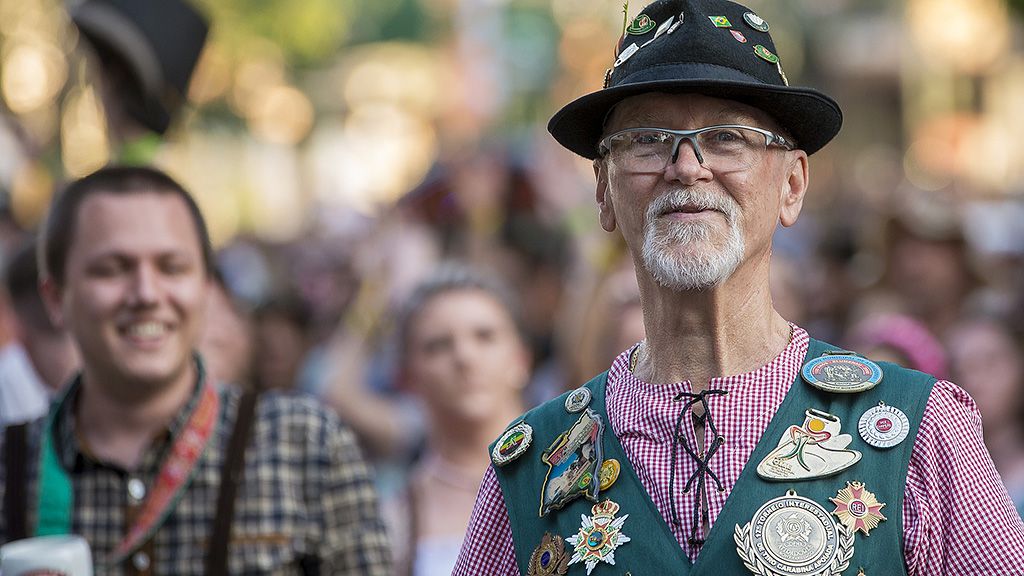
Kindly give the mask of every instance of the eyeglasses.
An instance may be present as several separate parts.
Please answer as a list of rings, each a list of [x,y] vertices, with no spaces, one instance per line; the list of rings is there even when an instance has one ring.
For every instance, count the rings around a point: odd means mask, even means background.
[[[665,170],[669,164],[677,161],[681,141],[688,140],[693,146],[698,162],[716,172],[741,171],[762,161],[769,145],[777,144],[791,151],[793,146],[781,136],[767,130],[741,125],[720,125],[691,130],[675,130],[642,127],[625,129],[612,133],[601,140],[599,149],[602,156],[607,158],[617,166],[628,171],[656,173]]]

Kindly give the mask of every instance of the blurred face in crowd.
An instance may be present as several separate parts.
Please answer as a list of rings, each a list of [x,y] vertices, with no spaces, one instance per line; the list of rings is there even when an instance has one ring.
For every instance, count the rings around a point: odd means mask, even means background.
[[[483,291],[475,289],[458,289],[438,294],[429,299],[411,321],[406,339],[404,370],[405,381],[413,392],[421,397],[436,423],[442,423],[448,419],[459,422],[484,423],[519,407],[521,392],[529,376],[530,363],[529,354],[518,333],[513,319],[497,299]]]
[[[679,290],[697,290],[719,285],[731,276],[744,260],[769,257],[772,234],[780,221],[787,226],[795,222],[801,206],[806,180],[806,155],[801,151],[788,152],[779,146],[768,146],[762,161],[741,170],[717,173],[698,161],[691,143],[682,141],[677,159],[660,172],[632,172],[617,165],[614,154],[594,162],[598,183],[597,196],[603,228],[610,231],[619,228],[633,253],[642,255],[642,264],[662,286]],[[617,105],[609,118],[606,135],[625,128],[648,127],[686,130],[718,125],[735,124],[777,131],[765,114],[741,103],[694,94],[649,93],[627,98]]]
[[[952,330],[947,344],[954,381],[961,386],[974,398],[983,417],[987,427],[999,427],[1009,420],[1018,417],[1024,388],[1024,355],[1009,331],[995,322],[983,321],[973,321]]]
[[[44,283],[43,294],[55,323],[68,329],[79,347],[83,361],[83,375],[86,382],[127,398],[143,397],[194,376],[191,353],[198,339],[203,319],[208,284],[199,235],[185,202],[173,194],[147,192],[119,195],[100,192],[87,197],[77,209],[75,233],[66,259],[64,285],[56,286],[51,279]]]
[[[251,340],[252,321],[237,309],[227,288],[214,282],[209,292],[205,318],[198,347],[208,373],[217,380],[241,384],[247,380],[249,365],[251,361],[253,344]]]

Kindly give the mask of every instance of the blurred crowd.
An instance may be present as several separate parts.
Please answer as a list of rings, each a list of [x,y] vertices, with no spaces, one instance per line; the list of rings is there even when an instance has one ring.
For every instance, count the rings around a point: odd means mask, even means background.
[[[320,398],[354,430],[375,466],[377,485],[394,529],[398,565],[409,574],[449,573],[488,459],[487,447],[517,414],[583,383],[607,369],[616,356],[644,337],[644,325],[632,262],[618,235],[601,233],[591,210],[592,185],[543,134],[525,151],[505,141],[442,156],[423,181],[374,218],[356,216],[312,227],[295,240],[278,243],[255,237],[237,237],[217,249],[217,286],[209,303],[200,352],[216,379],[256,390],[281,389]],[[984,418],[984,435],[995,464],[1019,510],[1024,509],[1024,247],[1013,226],[992,225],[1014,220],[1004,208],[964,203],[937,193],[895,195],[888,208],[834,205],[808,208],[795,227],[777,232],[772,265],[772,295],[778,311],[817,338],[955,382],[972,394]],[[44,414],[49,400],[77,365],[77,354],[68,337],[50,323],[37,293],[33,230],[21,229],[6,207],[0,213],[0,259],[5,287],[0,305],[0,425]]]
[[[435,491],[402,534],[458,542],[487,461],[487,446],[519,412],[581,384],[607,368],[614,357],[645,336],[633,267],[618,236],[573,226],[573,214],[552,207],[552,184],[504,151],[486,150],[435,167],[430,177],[375,220],[354,220],[344,228],[310,232],[295,241],[277,244],[240,236],[217,250],[217,288],[207,310],[208,319],[200,351],[218,379],[261,390],[284,389],[321,398],[356,432],[376,471],[382,500],[408,508],[417,485],[427,483]],[[793,230],[778,230],[773,261],[773,299],[782,314],[818,338],[956,382],[975,398],[984,417],[984,434],[994,461],[1018,507],[1024,508],[1024,347],[1024,279],[1021,253],[986,251],[971,241],[964,209],[951,202],[941,217],[922,218],[911,208],[856,223],[835,224],[812,212]],[[10,408],[8,382],[33,382],[42,400],[26,404],[39,415],[45,409],[45,393],[59,386],[77,362],[72,345],[48,321],[34,294],[33,230],[19,230],[10,218],[3,218],[0,233],[6,293],[0,313],[0,392]],[[510,344],[493,354],[480,351],[496,342],[492,336],[468,351],[459,349],[457,320],[473,323],[472,294],[444,304],[435,293],[410,312],[409,302],[453,262],[507,290],[472,285],[461,292],[491,294],[491,316],[506,315],[522,348]],[[445,368],[422,359],[427,352],[449,356]],[[438,501],[445,486],[452,496]]]

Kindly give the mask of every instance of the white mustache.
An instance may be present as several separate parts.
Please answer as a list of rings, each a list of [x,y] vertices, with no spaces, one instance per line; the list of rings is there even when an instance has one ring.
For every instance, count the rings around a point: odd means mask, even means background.
[[[692,188],[690,189],[674,189],[657,198],[649,205],[646,216],[648,222],[652,222],[665,213],[683,208],[685,206],[693,206],[701,210],[715,210],[723,213],[731,223],[738,212],[738,206],[734,199],[728,196],[712,193],[705,190]]]

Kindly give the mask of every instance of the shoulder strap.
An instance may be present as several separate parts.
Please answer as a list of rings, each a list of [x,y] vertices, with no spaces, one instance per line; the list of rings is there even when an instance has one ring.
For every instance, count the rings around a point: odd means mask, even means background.
[[[5,433],[5,490],[3,506],[6,529],[6,541],[13,541],[28,537],[26,510],[28,500],[26,495],[28,451],[27,434],[27,424],[18,424],[7,427]]]
[[[238,486],[241,481],[246,449],[253,425],[257,398],[257,393],[251,390],[243,393],[239,401],[236,419],[221,472],[221,482],[218,494],[217,505],[207,561],[206,574],[211,576],[228,574],[227,565],[227,556],[234,516],[235,505]]]

